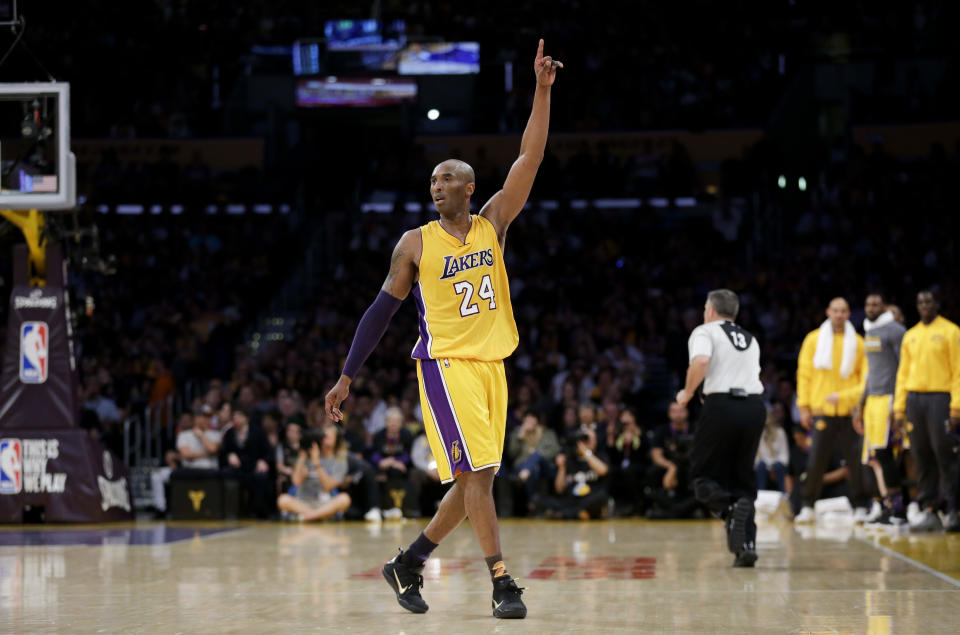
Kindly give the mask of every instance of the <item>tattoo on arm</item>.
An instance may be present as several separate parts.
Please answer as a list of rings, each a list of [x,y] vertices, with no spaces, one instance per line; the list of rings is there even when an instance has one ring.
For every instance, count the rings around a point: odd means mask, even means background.
[[[400,273],[401,268],[401,264],[404,254],[402,247],[398,245],[393,254],[391,260],[390,268],[385,282],[383,288],[388,291],[392,289],[397,277]]]

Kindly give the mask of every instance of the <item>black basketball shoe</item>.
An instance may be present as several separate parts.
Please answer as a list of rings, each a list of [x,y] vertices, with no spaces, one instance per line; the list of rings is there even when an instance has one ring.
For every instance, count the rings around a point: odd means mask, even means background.
[[[738,554],[744,550],[744,546],[748,541],[748,523],[752,520],[754,513],[754,503],[750,498],[742,497],[735,502],[731,507],[726,520],[727,532],[728,548],[731,553]]]
[[[497,618],[507,618],[520,619],[525,618],[527,610],[520,596],[523,591],[508,574],[494,579],[492,603],[493,609],[493,616]]]
[[[396,594],[398,602],[403,608],[414,613],[424,613],[428,610],[428,606],[421,597],[420,590],[424,584],[422,574],[423,566],[415,569],[407,566],[400,560],[403,553],[402,548],[399,554],[385,564],[382,569],[383,576]]]
[[[753,542],[747,542],[742,545],[736,556],[733,566],[736,567],[753,567],[758,557]]]

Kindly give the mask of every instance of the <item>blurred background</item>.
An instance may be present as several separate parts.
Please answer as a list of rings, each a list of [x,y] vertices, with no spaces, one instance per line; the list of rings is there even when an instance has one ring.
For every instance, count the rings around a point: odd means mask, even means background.
[[[445,1],[348,3],[155,0],[62,2],[23,0],[26,30],[0,31],[0,46],[21,42],[0,65],[1,81],[70,81],[73,149],[77,157],[78,210],[49,216],[68,253],[85,427],[132,463],[137,506],[148,507],[151,470],[176,463],[176,433],[204,403],[219,413],[225,403],[249,410],[277,452],[271,470],[282,464],[289,422],[306,429],[323,427],[322,397],[338,376],[357,322],[384,280],[392,247],[402,231],[436,218],[426,189],[431,168],[445,157],[463,158],[477,170],[476,210],[499,188],[517,151],[534,89],[533,63],[538,37],[565,66],[552,92],[551,137],[528,207],[510,229],[506,254],[521,342],[507,364],[511,398],[508,436],[530,411],[560,438],[581,424],[595,427],[600,446],[623,433],[623,410],[631,410],[646,445],[656,444],[686,367],[688,333],[700,322],[706,291],[725,286],[741,294],[741,323],[760,339],[767,402],[793,444],[795,360],[803,335],[819,326],[830,297],[846,296],[859,329],[866,292],[880,290],[915,324],[917,290],[936,289],[947,317],[958,320],[956,184],[960,181],[960,85],[956,31],[960,6],[946,1],[815,3],[798,0],[663,3],[613,1],[594,8],[574,0],[489,2],[473,7]],[[351,452],[370,461],[389,406],[398,408],[413,440],[421,426],[412,348],[416,339],[415,308],[407,302],[353,386],[345,428]],[[10,293],[10,247],[23,239],[10,224],[0,228],[0,290]],[[657,506],[655,473],[628,504],[639,512]],[[130,431],[139,428],[152,443],[134,449]]]

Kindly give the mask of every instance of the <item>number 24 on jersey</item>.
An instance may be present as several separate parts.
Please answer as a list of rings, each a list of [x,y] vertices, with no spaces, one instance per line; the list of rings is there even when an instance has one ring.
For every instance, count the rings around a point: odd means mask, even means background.
[[[493,286],[489,275],[483,275],[478,291],[470,281],[460,281],[453,284],[454,290],[458,295],[463,295],[460,306],[460,313],[461,317],[467,317],[478,314],[480,310],[479,302],[474,301],[474,295],[476,292],[477,297],[488,302],[488,310],[494,310],[497,308]]]

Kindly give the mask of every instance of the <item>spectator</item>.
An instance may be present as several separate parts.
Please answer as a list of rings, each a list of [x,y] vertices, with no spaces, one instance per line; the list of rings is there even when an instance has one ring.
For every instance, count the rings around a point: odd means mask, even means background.
[[[278,475],[278,488],[281,493],[286,493],[292,484],[292,475],[301,449],[302,429],[298,423],[290,422],[284,426],[284,438],[277,448],[276,457],[276,463]]]
[[[323,436],[323,441],[320,446],[321,462],[327,474],[338,475],[347,475],[340,479],[337,489],[348,494],[351,502],[344,515],[349,519],[362,519],[372,523],[382,522],[382,514],[378,502],[380,494],[376,478],[378,473],[368,462],[351,454],[340,426],[329,420],[319,429]],[[316,434],[315,429],[310,429],[309,434]]]
[[[645,511],[646,504],[644,491],[646,478],[649,469],[648,452],[642,431],[637,422],[635,414],[632,410],[624,409],[620,414],[614,444],[608,449],[611,470],[610,491],[615,503],[615,508],[617,516],[626,516]]]
[[[211,422],[211,427],[219,430],[223,432],[232,424],[233,414],[233,409],[232,404],[228,401],[224,401]]]
[[[688,517],[699,508],[692,491],[689,474],[690,470],[690,458],[693,436],[689,428],[687,408],[673,401],[668,410],[669,422],[658,426],[648,434],[654,481],[651,494],[651,501],[656,505],[646,513],[649,518],[667,518]]]
[[[182,430],[178,435],[176,443],[182,468],[190,470],[204,470],[213,471],[218,469],[218,457],[221,441],[221,432],[211,428],[212,409],[208,405],[204,404],[194,412],[191,428]]]
[[[167,508],[167,493],[166,489],[173,473],[180,467],[180,453],[174,450],[168,450],[164,456],[164,465],[158,468],[153,469],[151,473],[151,491],[154,511],[158,519],[166,518]],[[177,426],[178,436],[183,431],[190,429],[193,425],[193,418],[190,413],[182,413]]]
[[[350,507],[351,500],[348,494],[339,490],[348,486],[352,477],[346,473],[346,444],[340,441],[335,426],[324,430],[322,438],[312,431],[305,436],[304,443],[305,449],[299,449],[291,479],[294,487],[292,494],[284,493],[279,496],[276,504],[280,510],[304,522],[319,521],[342,513]],[[294,422],[287,426],[297,426]]]
[[[554,461],[561,448],[554,431],[547,428],[541,423],[536,413],[528,411],[523,416],[521,425],[511,431],[506,454],[513,468],[513,474],[524,487],[528,506],[533,511],[535,497],[539,493],[541,483],[553,481],[555,474]]]
[[[782,492],[786,491],[785,480],[789,458],[789,449],[786,435],[782,426],[772,411],[767,414],[765,426],[761,438],[755,463],[758,489],[762,490],[769,489],[771,479],[777,490]]]
[[[224,431],[220,454],[225,477],[234,478],[239,481],[246,505],[241,507],[258,518],[266,518],[270,516],[275,502],[271,477],[271,464],[274,460],[266,435],[260,425],[251,425],[249,413],[239,408],[233,408],[232,425]]]
[[[579,405],[577,412],[577,423],[574,427],[565,429],[565,437],[574,436],[579,436],[583,428],[588,428],[597,433],[597,410],[594,404],[587,400]]]
[[[370,461],[378,469],[377,480],[381,485],[381,507],[386,508],[382,517],[389,519],[402,519],[404,503],[410,493],[409,469],[411,464],[410,453],[413,439],[411,434],[403,425],[403,414],[399,408],[391,407],[386,410],[384,418],[384,428],[373,435],[370,453]],[[408,505],[417,498],[415,492],[409,499]]]
[[[556,473],[554,480],[554,495],[537,497],[537,506],[545,510],[547,517],[567,519],[596,519],[605,517],[607,513],[607,476],[609,468],[604,456],[599,456],[595,451],[597,447],[596,434],[591,428],[586,427],[568,440],[566,449],[555,457]]]

